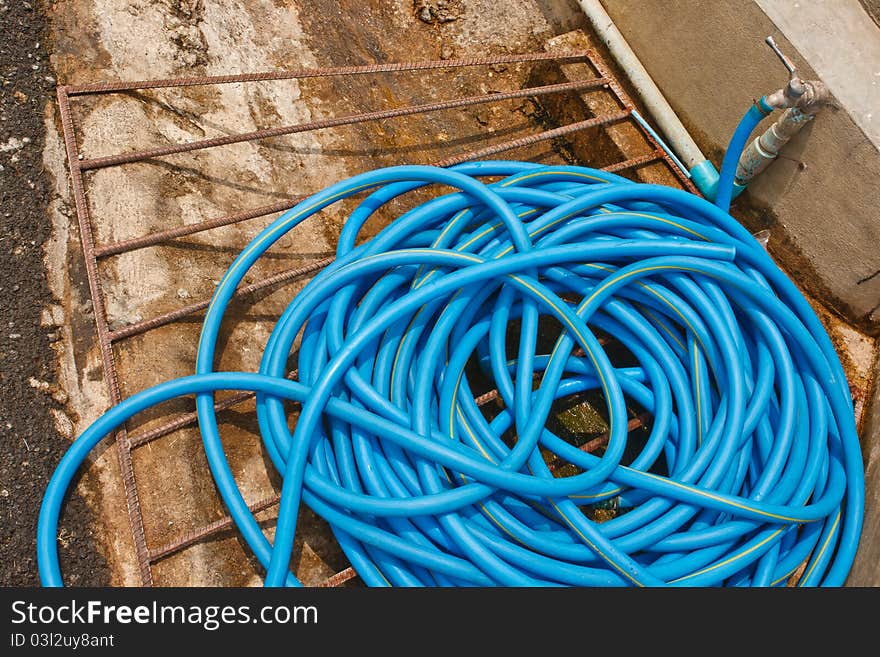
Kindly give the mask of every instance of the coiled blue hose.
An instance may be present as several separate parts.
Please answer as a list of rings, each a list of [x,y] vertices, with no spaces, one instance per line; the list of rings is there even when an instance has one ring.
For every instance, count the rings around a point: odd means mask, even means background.
[[[326,519],[354,568],[368,585],[579,585],[781,585],[808,558],[800,585],[842,585],[850,569],[861,529],[865,479],[847,383],[831,342],[805,299],[745,229],[720,208],[684,191],[644,184],[587,168],[491,160],[452,167],[399,166],[364,173],[319,192],[278,218],[239,254],[219,284],[204,319],[195,374],[149,388],[110,409],[74,442],[49,483],[38,521],[38,561],[43,585],[62,586],[56,543],[58,516],[66,490],[91,448],[130,417],[160,402],[193,393],[210,469],[233,520],[267,573],[267,586],[300,584],[288,569],[300,502]],[[269,338],[258,373],[214,372],[217,338],[230,297],[252,265],[287,231],[331,204],[365,190],[373,190],[349,217],[340,236],[336,260],[292,299]],[[260,431],[269,457],[284,478],[274,544],[269,544],[241,495],[223,451],[213,404],[215,390],[255,390]],[[557,400],[600,391],[610,428],[603,454],[587,453],[552,432],[546,423]],[[453,189],[407,211],[367,242],[356,244],[363,223],[391,201],[432,183]],[[653,418],[645,444],[628,444],[628,407],[643,407]],[[590,506],[613,498],[625,511],[602,523],[590,519]],[[498,389],[501,410],[490,416],[474,402],[487,384]],[[576,475],[555,477],[546,463],[552,455],[576,467]],[[537,346],[550,317],[556,324],[555,343],[548,353]],[[629,360],[609,355],[596,333],[613,337]],[[295,428],[289,431],[291,401],[300,406]],[[297,377],[286,379],[291,353],[296,353]]]

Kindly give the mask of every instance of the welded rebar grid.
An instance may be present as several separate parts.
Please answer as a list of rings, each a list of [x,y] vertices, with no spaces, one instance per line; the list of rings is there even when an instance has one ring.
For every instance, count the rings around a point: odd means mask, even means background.
[[[165,314],[113,330],[109,325],[97,260],[165,243],[181,237],[282,212],[304,199],[305,195],[262,206],[105,245],[95,245],[84,177],[88,171],[171,156],[192,151],[310,131],[523,98],[600,89],[611,93],[621,108],[617,111],[464,153],[449,155],[434,164],[440,167],[482,158],[597,127],[630,120],[634,105],[604,63],[592,50],[567,53],[534,53],[488,57],[291,70],[221,76],[208,76],[124,82],[120,81],[58,87],[57,99],[85,263],[103,369],[111,405],[123,401],[113,347],[115,342],[167,325],[206,309],[210,300],[198,301]],[[391,108],[179,144],[164,145],[141,151],[86,158],[79,152],[70,99],[80,96],[177,87],[229,84],[316,77],[343,76],[550,61],[564,62],[583,59],[597,75],[586,79],[507,92],[457,98],[428,104]],[[168,543],[152,549],[148,546],[132,461],[132,450],[197,422],[196,413],[182,413],[149,430],[130,435],[124,427],[114,434],[141,585],[153,586],[152,564],[203,540],[234,529],[229,515],[193,530]],[[652,136],[639,127],[652,150],[609,165],[604,170],[617,172],[663,161],[684,188],[694,192],[694,188]],[[332,258],[325,258],[269,276],[235,292],[240,297],[313,274],[332,262]],[[217,410],[227,409],[251,399],[254,394],[242,391],[214,404]],[[350,566],[327,579],[321,586],[339,586],[357,575]],[[256,501],[249,508],[255,513],[275,506],[278,496]],[[601,448],[607,438],[601,435],[585,445],[588,450]],[[498,393],[490,391],[477,400],[482,405],[496,398]],[[630,432],[643,425],[646,418],[638,417],[630,422]]]

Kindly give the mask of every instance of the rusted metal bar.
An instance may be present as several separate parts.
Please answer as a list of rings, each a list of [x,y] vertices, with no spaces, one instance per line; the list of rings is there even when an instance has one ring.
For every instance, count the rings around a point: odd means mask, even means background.
[[[152,429],[130,436],[130,444],[132,448],[138,447],[171,433],[176,430],[196,423],[198,419],[197,411],[183,414]],[[214,404],[214,412],[225,410],[254,397],[256,393],[249,391],[243,391],[232,395],[228,398]],[[295,369],[288,374],[288,378],[296,378],[297,370]]]
[[[233,520],[229,516],[225,517],[185,534],[181,537],[149,552],[149,562],[155,562],[175,552],[179,551],[196,543],[203,539],[230,529],[234,526]],[[260,500],[248,506],[253,514],[275,505],[281,500],[278,495]]]
[[[618,101],[628,110],[634,109],[634,104],[619,83],[614,77],[609,67],[592,51],[588,51],[586,57],[598,75],[609,79],[608,89],[612,92]],[[685,189],[699,196],[699,192],[687,176],[674,162],[649,132],[636,122],[636,126],[655,150],[661,152],[661,158],[667,165]]]
[[[626,119],[629,115],[628,110],[617,113],[593,118],[573,124],[497,144],[472,152],[450,157],[437,162],[435,166],[449,166],[529,145],[541,141],[551,139],[580,130],[608,124]],[[116,341],[165,325],[204,309],[209,305],[210,300],[203,300],[153,318],[125,326],[110,333],[110,341]],[[289,279],[315,271],[332,262],[332,258],[318,261],[306,267],[287,270],[265,280],[238,290],[235,296],[241,296]]]
[[[319,587],[337,587],[357,576],[357,572],[351,567],[349,567],[344,570],[339,572],[328,578],[322,583],[317,586]]]
[[[201,76],[132,81],[116,81],[79,85],[71,85],[65,88],[68,96],[122,92],[135,90],[265,81],[396,72],[419,71],[437,69],[533,62],[551,60],[571,60],[587,58],[591,51],[577,51],[566,53],[536,53],[414,62],[388,63],[353,66],[293,69],[295,70],[216,76]]]
[[[288,200],[196,223],[155,232],[139,237],[121,241],[98,247],[94,251],[96,258],[103,258],[155,245],[173,239],[279,212],[283,212],[302,200],[306,196],[298,196]],[[645,164],[658,159],[658,151],[654,153],[625,161],[603,168],[607,171],[614,172]],[[509,142],[504,149],[517,147]],[[662,158],[662,150],[659,153]]]
[[[205,539],[233,528],[233,520],[227,516],[191,532],[150,552],[150,558],[153,563],[195,544]],[[337,587],[358,576],[353,567],[349,567],[329,577],[317,586],[322,588]],[[276,496],[256,502],[248,507],[253,514],[278,504],[280,497]]]
[[[88,283],[92,300],[97,334],[104,374],[108,387],[111,404],[118,404],[122,398],[110,338],[103,293],[98,275],[90,216],[77,154],[77,145],[68,96],[63,87],[56,91],[66,151],[69,163],[73,194],[78,220]],[[128,440],[127,432],[124,427],[114,434],[122,476],[127,508],[142,586],[151,586],[153,581],[139,499]]]
[[[587,442],[579,448],[585,452],[591,453],[602,447],[606,446],[610,438],[610,432],[604,432],[603,434]],[[647,414],[642,414],[629,420],[627,426],[627,433],[631,432],[643,426],[648,421],[651,416]]]
[[[603,432],[602,434],[578,447],[583,452],[591,453],[608,444],[610,437],[610,432]],[[629,420],[627,426],[627,433],[631,432],[643,426],[647,423],[651,416],[647,413],[643,413],[636,417]],[[566,463],[557,457],[548,464],[548,469],[553,472]]]
[[[422,113],[453,109],[487,103],[600,87],[610,82],[605,78],[595,78],[586,80],[527,88],[509,92],[472,96],[433,103],[381,110],[325,119],[288,126],[263,129],[246,133],[227,135],[181,144],[173,144],[155,148],[88,159],[80,162],[81,171],[92,170],[163,157],[170,155],[250,141],[259,140],[327,128],[395,118]]]
[[[662,159],[664,154],[661,148],[648,154],[628,159],[602,168],[603,171],[609,172],[613,173],[645,165]]]
[[[206,309],[210,303],[210,299],[183,306],[178,309],[153,318],[125,326],[109,333],[109,339],[114,342],[173,322],[200,311]],[[318,260],[302,267],[285,270],[256,283],[240,288],[234,293],[234,297],[240,297],[295,278],[316,272],[325,267],[335,259],[331,257]]]
[[[122,401],[112,347],[112,342],[171,322],[206,308],[210,301],[199,302],[146,321],[110,332],[95,258],[117,254],[218,227],[283,211],[296,204],[301,197],[95,248],[83,182],[83,171],[200,149],[305,131],[477,104],[606,85],[624,107],[621,111],[505,142],[436,162],[436,166],[447,166],[492,155],[593,127],[614,123],[629,118],[633,105],[608,69],[591,50],[568,53],[539,53],[482,58],[369,65],[221,76],[211,76],[130,82],[114,82],[58,88],[59,105],[90,290],[94,306],[99,345],[112,404]],[[468,97],[428,104],[353,115],[176,145],[85,160],[79,158],[70,107],[70,96],[148,89],[402,71],[412,71],[510,63],[586,59],[600,77],[581,81],[520,90],[508,93]],[[147,443],[197,421],[196,413],[187,413],[150,430],[131,436],[123,429],[115,436],[129,515],[142,584],[153,585],[150,563],[234,526],[229,516],[213,522],[155,550],[148,550],[131,460],[131,448]],[[606,171],[620,171],[663,159],[690,192],[696,190],[650,135],[645,133],[646,140],[654,146],[654,152],[605,167]],[[298,268],[287,270],[237,291],[236,296],[242,296],[320,269],[332,262],[332,257]],[[253,397],[253,393],[240,392],[214,405],[217,411],[231,407]],[[349,568],[327,579],[322,586],[336,586],[357,575]],[[255,513],[278,503],[278,496],[255,502],[250,508]],[[607,436],[599,436],[581,447],[591,452],[607,442]],[[498,397],[497,391],[492,391],[476,399],[480,406]],[[642,425],[647,416],[630,420],[628,432]]]
[[[622,121],[630,116],[630,110],[615,113],[589,119],[502,143],[489,146],[479,150],[464,154],[450,157],[440,161],[437,166],[450,166],[490,156],[505,151],[527,146],[538,142],[552,139],[570,134],[578,131]]]
[[[286,211],[306,196],[301,196],[293,199],[197,223],[165,230],[96,248],[95,253],[98,258],[106,257],[154,245],[172,239],[278,212]],[[535,135],[528,142],[524,144],[516,140],[492,147],[494,153],[539,141]],[[466,155],[437,162],[437,166],[447,166],[451,163],[465,161]],[[631,161],[625,168],[644,164],[640,161]],[[605,78],[599,78],[588,82],[598,82],[605,84]],[[483,152],[476,152],[473,157],[486,156]],[[549,139],[560,135],[549,135],[541,138]],[[584,129],[591,126],[585,126],[577,129]],[[616,171],[621,169],[607,169]]]
[[[165,230],[149,233],[143,236],[121,241],[98,247],[94,251],[96,258],[101,258],[119,254],[158,244],[173,239],[267,215],[288,210],[306,197],[299,196],[284,201],[199,222]]]
[[[198,413],[193,412],[183,414],[150,430],[129,435],[129,444],[132,449],[136,448],[187,426],[194,424],[198,418]],[[214,404],[214,411],[221,411],[232,407],[255,396],[253,392],[240,392]]]

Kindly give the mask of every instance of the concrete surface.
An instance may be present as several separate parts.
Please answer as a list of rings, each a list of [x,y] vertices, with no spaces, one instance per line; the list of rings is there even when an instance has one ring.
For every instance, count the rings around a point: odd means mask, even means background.
[[[813,0],[809,2],[792,2],[788,0],[755,0],[760,7],[816,71],[838,100],[841,106],[876,146],[880,146],[880,30],[858,0]]]
[[[259,71],[296,66],[324,66],[541,50],[546,39],[582,24],[583,18],[569,4],[518,0],[502,4],[481,0],[459,3],[457,13],[438,21],[406,0],[363,2],[251,0],[67,0],[50,6],[51,60],[60,83]],[[537,131],[529,101],[511,102],[323,131],[181,155],[89,173],[86,182],[97,242],[101,244],[314,191],[359,171],[391,163],[421,163]],[[81,151],[89,157],[377,108],[523,87],[530,67],[513,65],[486,69],[199,87],[78,99],[73,103]],[[118,327],[207,297],[234,256],[271,218],[262,218],[101,261],[100,268],[111,323]],[[56,182],[51,207],[56,232],[47,253],[51,287],[70,320],[64,330],[60,369],[69,397],[66,420],[75,435],[108,406],[95,339],[56,114],[48,112],[45,166]],[[155,548],[223,515],[195,429],[185,429],[135,450],[134,460],[149,547]],[[116,352],[124,395],[193,371],[198,317],[119,343]],[[158,585],[255,585],[262,575],[232,531],[157,562],[153,572]],[[102,492],[97,505],[100,532],[115,584],[139,583],[114,449],[97,456],[91,487]],[[254,371],[272,323],[303,280],[233,309],[218,367]],[[270,497],[280,483],[264,457],[248,405],[221,415],[221,431],[236,475],[248,501]],[[255,271],[262,276],[326,254],[334,247],[343,217],[340,209],[296,229]],[[323,522],[304,511],[293,562],[306,582],[315,583],[346,564]],[[512,154],[537,161],[562,161],[547,142]],[[138,419],[133,426],[152,427],[167,411],[191,409],[184,400]],[[263,512],[270,537],[272,512]]]
[[[799,283],[834,306],[839,314],[876,332],[880,299],[880,252],[876,247],[880,232],[876,209],[880,206],[880,152],[845,109],[824,111],[785,148],[780,159],[753,183],[738,205],[745,207],[753,229],[772,227],[776,244],[774,255],[796,274]],[[704,0],[681,0],[672,4],[661,0],[603,0],[604,6],[701,147],[717,165],[735,125],[752,100],[783,85],[787,77],[784,69],[762,40],[772,33],[784,51],[792,55],[806,78],[820,76],[753,0],[742,0],[721,3]],[[840,57],[849,57],[849,46],[828,45],[841,50]],[[858,81],[872,87],[878,77]]]

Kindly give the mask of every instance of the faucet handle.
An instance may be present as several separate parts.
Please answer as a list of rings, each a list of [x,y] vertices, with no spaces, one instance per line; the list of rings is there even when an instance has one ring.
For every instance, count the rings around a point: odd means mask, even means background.
[[[805,92],[805,87],[803,82],[798,75],[796,65],[781,50],[772,36],[767,36],[765,42],[780,60],[789,73],[789,82],[785,89],[785,95],[794,100],[800,97]]]
[[[795,65],[780,49],[772,36],[766,36],[765,42],[777,56],[788,71],[791,77],[797,76]]]

